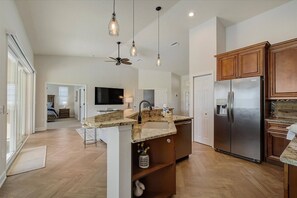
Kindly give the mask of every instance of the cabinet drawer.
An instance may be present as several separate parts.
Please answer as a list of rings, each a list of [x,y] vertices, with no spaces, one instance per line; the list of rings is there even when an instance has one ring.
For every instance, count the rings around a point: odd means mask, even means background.
[[[282,133],[286,135],[288,131],[288,129],[285,129],[289,126],[291,125],[280,123],[272,123],[268,122],[267,125],[267,131],[270,132],[277,132]]]

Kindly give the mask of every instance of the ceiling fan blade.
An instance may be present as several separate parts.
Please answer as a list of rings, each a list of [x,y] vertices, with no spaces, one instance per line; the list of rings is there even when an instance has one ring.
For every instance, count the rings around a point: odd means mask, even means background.
[[[121,62],[124,64],[128,65],[132,65],[132,63],[127,61],[125,62]]]
[[[112,57],[108,57],[111,59],[117,61],[117,59]]]
[[[124,58],[120,60],[123,62],[124,61],[129,61],[129,59],[128,58]]]

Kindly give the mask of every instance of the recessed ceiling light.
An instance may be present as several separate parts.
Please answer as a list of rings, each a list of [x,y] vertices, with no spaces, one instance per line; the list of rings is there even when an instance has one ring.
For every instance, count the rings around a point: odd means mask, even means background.
[[[196,14],[193,12],[189,12],[188,16],[191,17],[192,17]]]

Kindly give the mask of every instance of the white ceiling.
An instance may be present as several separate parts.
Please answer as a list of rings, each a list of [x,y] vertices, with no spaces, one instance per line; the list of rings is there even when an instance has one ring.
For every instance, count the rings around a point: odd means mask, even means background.
[[[40,55],[56,55],[98,57],[104,58],[112,55],[116,56],[116,41],[120,41],[124,42],[122,49],[122,57],[125,56],[129,58],[129,51],[132,35],[132,0],[116,0],[116,12],[120,27],[120,37],[109,37],[107,28],[112,12],[112,0],[16,0],[17,6],[26,28],[34,53]],[[133,66],[137,68],[148,69],[156,69],[166,71],[170,71],[180,75],[188,74],[189,29],[198,25],[216,16],[220,18],[225,26],[229,26],[233,24],[244,20],[285,3],[290,0],[135,0],[135,23],[136,35],[135,39],[136,45],[139,51],[139,56],[133,60]],[[157,13],[154,9],[158,6],[162,6],[160,22],[160,45],[162,65],[159,69],[155,66],[157,50]],[[195,17],[189,19],[188,14],[189,11],[195,11]],[[180,45],[175,47],[169,47],[174,42],[179,42]]]

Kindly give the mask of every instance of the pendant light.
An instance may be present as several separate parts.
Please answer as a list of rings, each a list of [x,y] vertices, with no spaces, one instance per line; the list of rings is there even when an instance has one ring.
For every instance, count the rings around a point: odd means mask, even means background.
[[[133,1],[133,40],[132,45],[130,51],[130,55],[133,57],[137,56],[137,50],[135,44],[134,38],[135,28],[134,29],[135,25],[135,16],[134,18],[135,11],[134,0]]]
[[[161,66],[160,51],[160,32],[159,17],[159,12],[162,8],[161,7],[157,7],[156,10],[158,13],[158,50],[157,63],[156,64],[158,67]]]
[[[111,36],[118,36],[119,34],[119,25],[116,19],[115,8],[115,0],[113,2],[113,11],[112,18],[108,26],[109,34]]]

